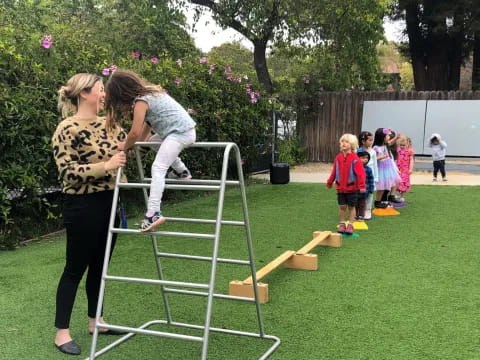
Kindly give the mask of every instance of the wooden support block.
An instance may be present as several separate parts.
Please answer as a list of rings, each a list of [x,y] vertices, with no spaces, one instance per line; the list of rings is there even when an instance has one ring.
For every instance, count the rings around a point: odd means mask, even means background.
[[[304,270],[318,270],[318,256],[315,254],[295,254],[283,264],[285,267],[290,268]]]
[[[327,240],[331,233],[330,231],[326,231],[322,232],[318,231],[313,233],[313,240],[308,243],[295,253],[298,255],[304,255],[308,253],[315,247],[319,245],[323,242]]]
[[[242,281],[234,280],[229,283],[229,295],[234,296],[248,297],[254,299],[253,284],[246,284]],[[259,302],[262,304],[267,303],[269,299],[268,292],[268,284],[262,283],[257,283]]]
[[[341,234],[337,233],[332,233],[330,232],[329,236],[318,244],[320,246],[337,247],[341,247],[342,245],[342,238]],[[314,236],[318,233],[322,233],[317,231],[318,232],[314,232]]]
[[[256,274],[256,278],[257,282],[262,278],[278,267],[286,261],[295,254],[295,251],[286,251],[278,257],[269,263],[259,270]],[[243,283],[248,284],[252,284],[253,282],[252,276],[249,277],[243,281]]]

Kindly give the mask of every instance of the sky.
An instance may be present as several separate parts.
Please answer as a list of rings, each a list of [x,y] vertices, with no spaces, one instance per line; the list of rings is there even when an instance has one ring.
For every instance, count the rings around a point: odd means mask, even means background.
[[[196,26],[196,32],[191,34],[194,38],[196,46],[204,52],[208,52],[213,48],[227,42],[239,41],[243,45],[253,51],[253,45],[239,33],[232,29],[223,30],[219,27],[215,25],[215,23],[209,14],[203,14]],[[395,40],[398,41],[402,38],[401,32],[405,25],[400,22],[393,23],[389,21],[384,21],[384,27],[386,36],[389,41]],[[193,23],[193,11],[187,11],[187,23],[192,26]]]

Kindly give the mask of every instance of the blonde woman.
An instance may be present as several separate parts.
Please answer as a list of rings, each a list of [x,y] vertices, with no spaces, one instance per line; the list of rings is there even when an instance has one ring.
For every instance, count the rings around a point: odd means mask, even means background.
[[[66,354],[77,355],[81,353],[80,346],[72,339],[69,328],[72,311],[79,283],[87,269],[86,290],[88,305],[88,330],[93,333],[110,215],[114,189],[116,169],[125,165],[126,161],[125,153],[118,150],[118,144],[126,139],[126,132],[114,123],[108,130],[104,118],[97,115],[104,106],[105,95],[103,81],[99,76],[83,73],[73,76],[58,92],[58,106],[64,119],[59,124],[52,138],[53,153],[65,197],[63,215],[66,231],[66,261],[64,270],[59,282],[56,297],[56,309],[55,324],[57,331],[54,343],[57,349]],[[117,335],[120,333],[105,329],[99,329],[99,334]],[[101,317],[100,323],[105,323]],[[114,236],[112,250],[115,243]]]
[[[357,192],[365,193],[366,189],[365,178],[366,177],[363,165],[356,153],[358,146],[358,141],[356,136],[351,134],[343,134],[339,141],[340,147],[340,152],[335,158],[331,174],[326,183],[327,187],[331,188],[334,181],[335,181],[337,193],[337,199],[339,207],[339,217],[340,221],[338,229],[340,233],[352,234],[354,231],[353,224],[355,220],[357,200]],[[347,226],[345,220],[347,207],[349,212],[349,222]]]

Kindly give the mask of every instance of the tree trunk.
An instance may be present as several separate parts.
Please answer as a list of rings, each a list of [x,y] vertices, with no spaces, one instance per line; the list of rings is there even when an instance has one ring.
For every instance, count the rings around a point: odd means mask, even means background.
[[[266,56],[266,47],[267,41],[263,40],[257,40],[253,41],[254,46],[254,64],[258,79],[261,84],[265,90],[269,94],[273,94],[273,86],[268,69],[267,65]]]
[[[409,40],[409,48],[412,64],[415,88],[417,91],[426,90],[426,69],[423,39],[421,35],[418,22],[419,12],[418,3],[411,1],[403,1],[402,5],[405,9],[406,28]]]
[[[474,38],[473,62],[472,77],[472,90],[480,90],[480,32],[476,32]]]

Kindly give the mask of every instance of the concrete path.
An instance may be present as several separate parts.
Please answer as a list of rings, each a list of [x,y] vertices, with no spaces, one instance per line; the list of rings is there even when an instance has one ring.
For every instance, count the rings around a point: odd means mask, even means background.
[[[430,159],[417,159],[414,168],[414,172],[411,176],[411,182],[414,186],[419,184],[441,186],[455,185],[480,186],[480,160],[476,159],[469,160],[461,159],[447,159],[446,163],[447,181],[445,182],[441,181],[441,177],[439,174],[439,181],[433,183],[432,167],[432,163]],[[290,168],[290,182],[319,183],[325,183],[331,172],[332,164],[322,163],[307,163]],[[267,173],[254,175],[255,178],[270,181],[270,176],[268,172]]]

